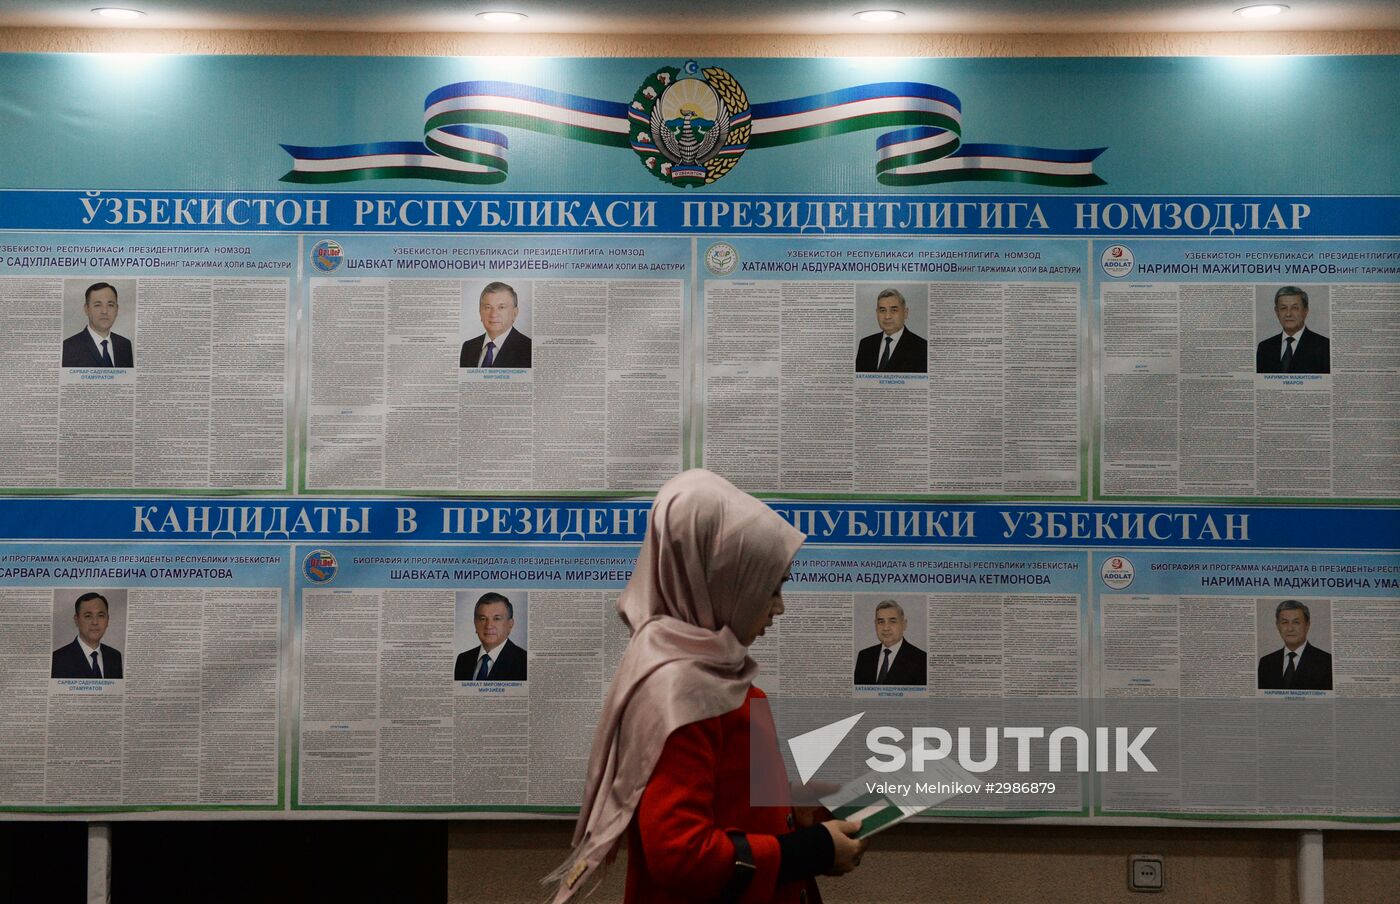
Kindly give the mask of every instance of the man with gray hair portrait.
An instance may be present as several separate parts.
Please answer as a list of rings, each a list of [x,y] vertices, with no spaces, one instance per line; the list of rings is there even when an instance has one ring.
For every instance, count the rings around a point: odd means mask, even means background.
[[[904,638],[907,622],[903,607],[894,599],[884,599],[876,605],[874,622],[875,632],[879,643],[861,650],[857,656],[853,683],[857,685],[912,685],[925,686],[927,682],[927,654]]]
[[[480,645],[458,655],[454,668],[454,681],[527,681],[528,658],[526,650],[513,642],[510,637],[514,627],[514,605],[509,598],[499,592],[487,592],[479,597],[473,609],[473,624]]]
[[[516,290],[507,283],[496,281],[486,285],[480,293],[478,313],[485,333],[463,342],[459,357],[459,368],[532,368],[532,339],[514,327],[519,311],[519,299]]]
[[[1330,343],[1328,337],[1305,327],[1309,311],[1309,296],[1305,290],[1296,286],[1284,286],[1277,290],[1274,297],[1274,313],[1283,331],[1260,342],[1256,352],[1256,374],[1330,374]]]
[[[908,305],[902,293],[892,287],[880,292],[876,299],[876,319],[881,331],[860,340],[856,358],[856,371],[862,373],[886,372],[891,373],[926,373],[928,369],[927,358],[927,340],[905,327],[909,312]]]
[[[1333,690],[1332,659],[1331,654],[1309,643],[1308,634],[1312,622],[1309,607],[1298,600],[1288,599],[1279,603],[1275,610],[1275,626],[1284,644],[1282,648],[1260,658],[1258,665],[1258,687],[1262,689]]]

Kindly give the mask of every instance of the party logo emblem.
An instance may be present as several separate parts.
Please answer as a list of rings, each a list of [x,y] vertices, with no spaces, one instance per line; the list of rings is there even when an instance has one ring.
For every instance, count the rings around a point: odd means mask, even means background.
[[[311,260],[314,267],[321,272],[331,272],[337,269],[342,262],[344,253],[340,244],[332,240],[322,240],[314,245],[311,254]]]
[[[333,553],[324,549],[317,549],[308,553],[303,561],[302,568],[303,575],[309,582],[317,584],[325,584],[333,580],[338,570],[338,563]]]

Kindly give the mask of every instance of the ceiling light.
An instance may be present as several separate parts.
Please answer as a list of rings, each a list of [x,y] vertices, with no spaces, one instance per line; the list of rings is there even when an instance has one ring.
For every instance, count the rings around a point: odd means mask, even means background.
[[[524,13],[505,11],[485,11],[477,14],[477,17],[487,22],[502,24],[516,23],[525,19],[526,17]]]
[[[110,19],[128,21],[138,19],[146,15],[143,11],[124,8],[101,7],[90,10],[100,16]]]
[[[1286,5],[1274,4],[1264,4],[1247,6],[1234,10],[1236,15],[1246,18],[1259,18],[1277,15],[1286,11],[1290,8]]]
[[[903,12],[895,10],[867,10],[854,14],[854,17],[863,22],[872,23],[880,23],[893,21],[903,16]]]

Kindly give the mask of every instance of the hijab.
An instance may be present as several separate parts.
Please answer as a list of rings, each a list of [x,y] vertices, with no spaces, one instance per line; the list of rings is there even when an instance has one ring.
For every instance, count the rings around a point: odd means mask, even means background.
[[[560,904],[601,879],[605,861],[611,863],[669,735],[679,727],[732,711],[743,704],[758,668],[739,636],[753,637],[766,621],[770,603],[805,536],[768,507],[712,472],[698,469],[682,473],[662,486],[654,502],[637,565],[618,602],[618,612],[632,635],[605,700],[590,756],[587,782],[569,859],[544,880],[559,883],[552,902]]]

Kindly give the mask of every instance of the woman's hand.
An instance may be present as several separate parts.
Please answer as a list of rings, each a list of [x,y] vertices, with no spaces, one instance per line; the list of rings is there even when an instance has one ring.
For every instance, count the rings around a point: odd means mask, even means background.
[[[868,840],[858,840],[853,837],[860,829],[860,821],[830,820],[821,824],[831,834],[835,853],[831,870],[826,874],[833,876],[845,875],[860,865],[861,858],[868,844]]]
[[[794,782],[790,785],[793,801],[794,818],[796,827],[803,828],[817,825],[833,818],[832,814],[821,802],[821,798],[838,792],[842,787],[838,784],[826,781],[814,781],[803,784]]]

